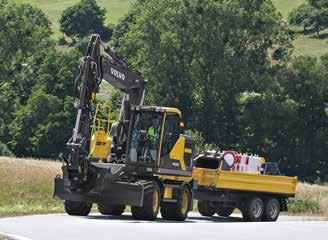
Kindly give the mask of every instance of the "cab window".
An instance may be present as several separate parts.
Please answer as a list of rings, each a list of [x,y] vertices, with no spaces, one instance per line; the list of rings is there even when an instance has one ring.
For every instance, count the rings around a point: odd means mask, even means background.
[[[169,154],[174,146],[180,135],[180,118],[178,114],[172,113],[167,113],[166,117],[164,130],[162,144],[161,156],[164,156]]]

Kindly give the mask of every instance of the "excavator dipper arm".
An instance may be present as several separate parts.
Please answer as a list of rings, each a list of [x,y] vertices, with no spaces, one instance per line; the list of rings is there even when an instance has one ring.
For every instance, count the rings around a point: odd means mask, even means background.
[[[86,53],[80,62],[79,73],[75,81],[75,101],[74,106],[77,110],[77,116],[75,126],[73,130],[73,134],[67,144],[70,152],[70,157],[66,160],[67,166],[67,172],[72,190],[77,189],[87,181],[89,173],[88,168],[88,159],[91,131],[91,126],[95,111],[96,101],[95,97],[99,90],[100,83],[104,80],[124,93],[122,103],[119,120],[116,126],[113,137],[115,146],[113,151],[117,151],[117,157],[120,159],[125,151],[127,131],[130,118],[130,110],[132,105],[142,105],[143,103],[146,82],[138,71],[132,70],[127,61],[112,49],[106,46],[101,40],[99,35],[93,34],[90,39]]]

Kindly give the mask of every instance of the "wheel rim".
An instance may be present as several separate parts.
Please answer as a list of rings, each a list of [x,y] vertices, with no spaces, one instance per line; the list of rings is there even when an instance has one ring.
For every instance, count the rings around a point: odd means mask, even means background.
[[[159,195],[157,190],[154,190],[153,201],[153,212],[157,212],[159,204]]]
[[[262,205],[260,201],[256,201],[254,204],[252,209],[253,215],[255,218],[259,218],[261,215],[263,210]]]
[[[271,218],[271,219],[275,219],[277,217],[278,213],[279,209],[278,211],[279,207],[278,204],[275,202],[271,202],[271,204],[269,206],[269,214]]]
[[[188,208],[188,193],[185,191],[182,196],[182,205],[181,210],[182,214],[185,214],[187,212]]]

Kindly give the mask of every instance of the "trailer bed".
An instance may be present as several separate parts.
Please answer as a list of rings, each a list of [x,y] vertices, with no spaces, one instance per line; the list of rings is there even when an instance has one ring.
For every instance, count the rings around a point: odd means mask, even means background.
[[[247,173],[230,171],[226,171],[217,169],[197,168],[197,167],[193,169],[193,179],[197,180],[199,186],[208,187],[214,188],[220,190],[226,189],[243,191],[262,192],[269,193],[273,193],[290,197],[294,197],[296,191],[297,177],[276,176]]]

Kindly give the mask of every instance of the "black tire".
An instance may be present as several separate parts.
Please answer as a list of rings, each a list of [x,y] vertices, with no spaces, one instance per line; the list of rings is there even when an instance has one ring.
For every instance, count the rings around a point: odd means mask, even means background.
[[[163,202],[161,205],[161,210],[160,210],[162,218],[166,220],[180,221],[184,221],[187,217],[191,207],[191,194],[188,188],[184,187],[180,192],[179,197],[180,198],[176,200],[178,201],[173,203],[167,202]]]
[[[123,213],[125,209],[125,205],[120,205],[102,204],[98,204],[98,211],[103,215],[110,215],[119,216]]]
[[[144,195],[144,199],[142,207],[131,206],[131,209],[132,215],[135,219],[140,220],[149,220],[151,221],[156,219],[158,214],[160,204],[161,200],[161,194],[160,189],[157,183],[153,183],[153,184]]]
[[[262,219],[263,214],[264,210],[264,204],[261,198],[255,197],[253,197],[247,201],[245,206],[242,210],[242,214],[244,221],[253,222],[260,222]]]
[[[87,216],[90,212],[92,207],[92,203],[81,202],[77,202],[73,201],[65,200],[64,204],[66,213],[70,215],[79,216]]]
[[[265,200],[264,205],[264,210],[262,219],[263,221],[272,222],[276,221],[278,219],[280,212],[280,205],[279,201],[275,198],[269,198]]]
[[[215,208],[212,207],[209,201],[198,201],[197,207],[200,214],[204,216],[213,216],[215,213]]]
[[[221,208],[217,209],[216,213],[220,216],[224,217],[228,217],[233,213],[234,209],[233,207],[219,207]]]

